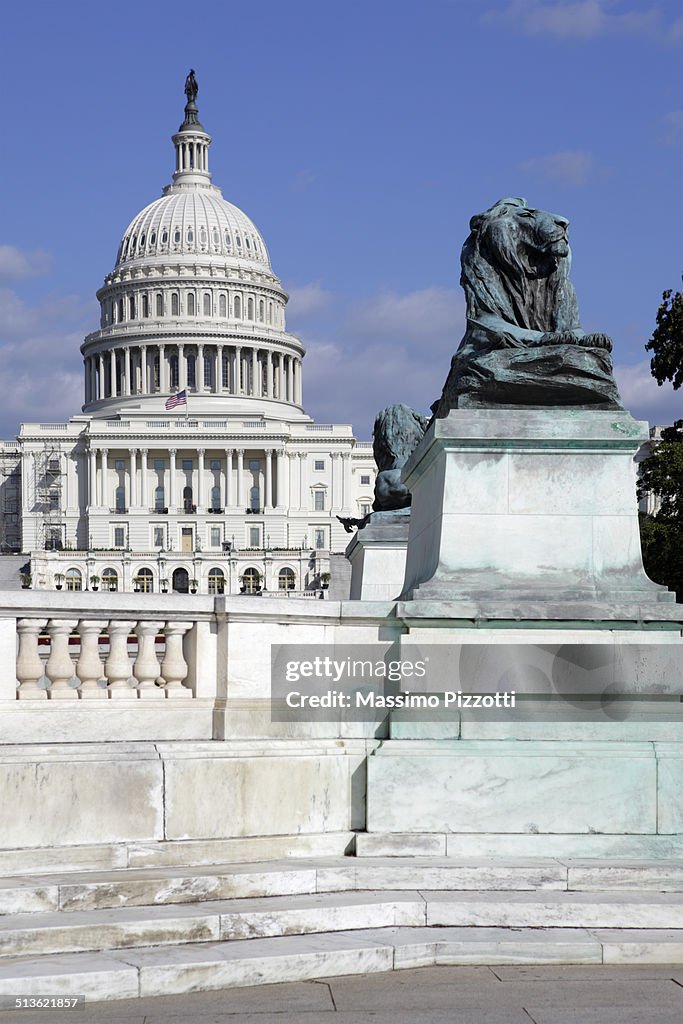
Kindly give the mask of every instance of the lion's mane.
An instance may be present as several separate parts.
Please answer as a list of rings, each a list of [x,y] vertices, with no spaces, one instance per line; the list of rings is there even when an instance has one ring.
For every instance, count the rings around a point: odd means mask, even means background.
[[[470,234],[463,247],[461,258],[461,284],[465,292],[468,319],[476,321],[482,313],[488,313],[520,327],[544,332],[571,329],[578,326],[578,309],[574,289],[568,279],[571,262],[570,249],[562,256],[545,255],[543,247],[547,244],[553,222],[551,216],[539,210],[529,211],[527,201],[518,197],[499,201],[487,211],[472,218],[470,222]]]

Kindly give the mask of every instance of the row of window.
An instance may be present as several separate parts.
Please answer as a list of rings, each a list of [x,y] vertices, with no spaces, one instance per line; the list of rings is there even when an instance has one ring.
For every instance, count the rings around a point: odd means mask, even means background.
[[[209,251],[209,239],[213,251],[217,253],[226,252],[265,259],[264,250],[259,237],[237,232],[233,234],[225,227],[221,233],[217,227],[213,227],[210,237],[206,227],[200,226],[198,233],[193,226],[187,226],[184,231],[184,244],[193,247],[197,244],[200,250]],[[144,231],[138,236],[136,232],[130,236],[125,236],[120,246],[116,262],[164,250],[167,246],[178,247],[183,243],[183,230],[178,226],[170,228],[152,229],[148,233]]]
[[[152,547],[160,549],[171,549],[170,529],[165,525],[154,525],[151,529]],[[207,532],[208,547],[215,549],[220,549],[226,547],[227,541],[223,526],[209,526]],[[256,525],[247,527],[246,539],[248,548],[261,548],[264,544],[263,525]],[[112,529],[113,547],[123,549],[128,547],[128,525],[114,525]],[[180,537],[181,547],[190,551],[196,550],[196,534],[193,527],[182,527]],[[327,527],[315,527],[313,531],[313,546],[317,549],[328,549],[329,545]]]
[[[210,292],[204,292],[200,297],[193,291],[182,293],[173,290],[170,294],[170,303],[166,301],[165,292],[158,292],[151,294],[133,295],[105,301],[102,305],[102,314],[101,325],[151,318],[153,314],[159,318],[169,315],[173,317],[184,315],[195,318],[200,312],[203,317],[211,317],[216,315],[220,318],[246,319],[272,325],[278,322],[278,307],[272,302],[250,296],[245,297],[240,293],[234,294],[231,302],[227,293],[219,293],[216,305]]]
[[[92,589],[101,587],[102,591],[113,593],[119,591],[119,575],[114,568],[105,568],[100,578],[91,573],[89,582]],[[55,574],[59,587],[63,576],[67,592],[83,591],[83,573],[76,566],[67,570],[66,574]],[[154,592],[155,577],[151,569],[144,567],[139,570],[134,578],[135,591],[147,593]],[[181,567],[173,572],[170,582],[172,591],[180,593],[188,593],[194,581],[190,580],[187,570]],[[216,566],[209,569],[208,578],[208,594],[222,594],[225,589],[225,574],[222,568]],[[261,574],[255,567],[248,567],[241,575],[240,580],[246,592],[255,592],[261,588]],[[278,589],[284,591],[294,590],[296,586],[296,573],[291,567],[283,567],[278,571],[277,582]],[[160,589],[168,589],[168,580],[164,581],[159,579]]]

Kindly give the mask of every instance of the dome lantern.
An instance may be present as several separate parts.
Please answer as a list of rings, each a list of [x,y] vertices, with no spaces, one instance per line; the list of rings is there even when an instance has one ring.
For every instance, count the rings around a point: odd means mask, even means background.
[[[207,134],[199,120],[196,100],[198,86],[194,70],[191,68],[185,83],[185,92],[187,99],[184,112],[185,117],[177,133],[172,136],[176,152],[176,164],[173,180],[174,184],[210,184],[211,176],[208,170],[208,151],[212,138]]]

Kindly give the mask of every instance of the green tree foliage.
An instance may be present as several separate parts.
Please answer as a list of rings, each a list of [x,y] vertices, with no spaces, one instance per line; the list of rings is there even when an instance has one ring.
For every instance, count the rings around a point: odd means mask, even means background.
[[[650,363],[652,374],[660,386],[666,381],[671,381],[675,390],[683,386],[683,294],[667,290],[663,294],[656,318],[656,327],[651,338],[645,346],[646,350],[654,353]]]
[[[663,430],[661,440],[654,444],[651,455],[641,463],[641,473],[638,488],[638,497],[643,498],[648,492],[656,495],[662,504],[654,516],[641,515],[641,539],[645,569],[650,578],[676,592],[678,600],[683,600],[683,420],[677,420],[674,425]],[[680,373],[683,375],[683,334]]]

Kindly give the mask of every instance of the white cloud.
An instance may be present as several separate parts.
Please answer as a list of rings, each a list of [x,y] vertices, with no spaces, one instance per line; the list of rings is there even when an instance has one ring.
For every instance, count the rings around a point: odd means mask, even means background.
[[[363,334],[386,335],[417,340],[449,332],[463,325],[463,295],[454,289],[431,287],[401,295],[389,291],[383,292],[364,302],[350,312],[347,328]]]
[[[647,419],[651,424],[667,424],[683,416],[683,390],[675,391],[670,384],[658,385],[651,373],[649,360],[643,360],[633,365],[615,365],[614,372],[624,406],[637,418]]]
[[[302,320],[314,316],[330,305],[334,298],[334,294],[316,282],[312,282],[299,286],[292,286],[289,290],[289,300],[287,308],[287,314],[289,321]]]
[[[309,168],[304,168],[297,172],[291,182],[290,187],[291,191],[297,193],[302,193],[307,191],[314,183],[318,177],[318,173]]]
[[[0,281],[16,280],[41,275],[49,270],[51,263],[51,257],[47,252],[40,250],[25,252],[11,245],[0,245]]]
[[[80,411],[83,398],[83,373],[79,347],[85,334],[96,323],[96,313],[91,303],[83,304],[74,296],[50,295],[33,304],[26,303],[17,292],[3,287],[0,291],[0,378],[4,382],[2,407],[0,411],[0,436],[7,438],[15,436],[22,421],[64,419]]]
[[[350,305],[340,323],[327,334],[304,338],[308,349],[304,377],[304,403],[308,412],[321,422],[351,422],[360,438],[370,438],[376,413],[387,405],[403,402],[425,413],[441,393],[452,355],[458,347],[464,328],[464,301],[459,291],[433,287],[406,293],[383,292],[359,303]]]
[[[662,142],[668,145],[675,145],[683,142],[683,110],[674,110],[669,112],[662,118],[663,126]]]
[[[664,37],[670,35],[671,28],[663,29],[659,12],[653,8],[642,11],[632,10],[620,11],[621,4],[616,0],[560,0],[511,0],[504,10],[486,12],[482,17],[484,23],[509,25],[528,35],[548,35],[556,38],[586,40],[610,34],[628,34],[655,33]]]
[[[528,173],[535,174],[558,182],[563,185],[581,187],[588,184],[603,171],[589,152],[580,150],[564,150],[548,155],[529,159],[520,165],[520,169]]]

